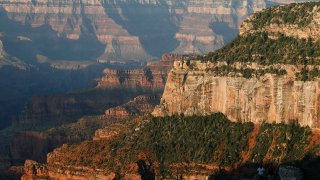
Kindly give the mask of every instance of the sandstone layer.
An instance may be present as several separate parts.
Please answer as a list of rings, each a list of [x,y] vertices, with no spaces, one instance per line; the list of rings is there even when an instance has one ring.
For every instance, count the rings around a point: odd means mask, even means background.
[[[105,115],[110,118],[120,119],[124,119],[137,116],[140,115],[147,115],[147,114],[152,112],[155,106],[158,104],[161,97],[159,93],[155,95],[143,95],[136,97],[132,100],[123,105],[108,109],[105,111]]]
[[[254,14],[242,24],[240,36],[224,47],[203,57],[193,61],[176,61],[172,70],[169,75],[160,106],[152,113],[157,116],[163,116],[176,114],[195,115],[203,115],[221,112],[228,116],[232,121],[250,121],[256,123],[269,122],[284,123],[297,122],[301,125],[313,128],[320,128],[320,108],[319,65],[318,61],[320,54],[312,52],[319,52],[319,11],[319,2],[311,3],[295,4],[270,8]],[[280,49],[285,46],[296,48],[290,52],[285,52],[288,48]],[[304,45],[294,46],[294,41]],[[308,46],[308,51],[303,50]],[[263,39],[259,39],[263,33]]]
[[[163,90],[168,74],[173,65],[174,61],[183,58],[179,55],[170,54],[166,54],[162,56],[161,61],[154,63],[150,63],[143,69],[124,70],[104,69],[104,76],[98,81],[97,89],[116,88],[140,89]]]
[[[284,76],[268,74],[258,78],[247,79],[243,77],[238,77],[218,76],[209,70],[216,65],[209,62],[205,63],[194,61],[189,67],[186,62],[175,62],[173,70],[170,72],[162,99],[159,105],[153,113],[156,116],[161,116],[177,114],[192,115],[201,115],[210,114],[216,112],[221,112],[225,114],[232,120],[237,121],[251,121],[255,123],[270,122],[282,123],[298,122],[302,125],[314,128],[320,128],[320,85],[318,80],[305,82],[295,80],[294,73],[300,71],[292,66],[281,66],[289,72]]]

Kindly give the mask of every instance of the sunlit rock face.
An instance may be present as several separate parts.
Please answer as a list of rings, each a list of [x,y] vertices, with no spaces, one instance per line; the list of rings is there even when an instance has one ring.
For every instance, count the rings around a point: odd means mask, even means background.
[[[148,60],[158,57],[167,52],[183,53],[198,53],[203,54],[221,47],[224,43],[229,41],[238,34],[238,28],[240,24],[247,16],[268,6],[272,5],[270,1],[260,0],[247,0],[243,1],[233,0],[220,0],[214,1],[202,0],[198,1],[192,0],[181,0],[177,1],[169,0],[164,1],[156,0],[151,1],[125,0],[118,1],[94,0],[87,1],[75,0],[9,0],[0,2],[1,16],[7,17],[11,22],[2,21],[4,27],[13,26],[14,22],[22,23],[22,25],[29,28],[38,29],[38,31],[33,33],[16,30],[15,35],[19,35],[27,36],[39,50],[36,52],[46,56],[52,56],[51,59],[58,58],[78,59],[82,57],[98,60],[101,62],[115,60]],[[61,41],[66,41],[71,45],[64,48],[57,48],[62,46]],[[285,3],[290,3],[294,1],[273,0],[274,2]],[[38,41],[50,41],[50,43],[39,45],[37,46]],[[65,54],[72,53],[68,56],[56,56],[60,53]],[[76,56],[77,52],[81,52],[81,56]],[[51,50],[47,50],[50,46]]]
[[[286,69],[288,74],[283,76],[267,74],[259,78],[252,78],[248,79],[241,77],[218,76],[214,73],[207,70],[217,65],[210,63],[203,63],[196,61],[192,63],[192,70],[185,64],[176,62],[172,71],[170,72],[162,99],[160,105],[154,110],[153,115],[158,116],[162,116],[178,114],[190,115],[203,115],[221,112],[227,115],[232,121],[251,121],[255,123],[270,122],[283,123],[288,123],[296,121],[302,125],[316,128],[320,128],[320,98],[320,85],[318,80],[304,82],[295,80],[294,75],[298,70],[295,66],[281,65],[281,69]]]
[[[308,72],[319,68],[319,64],[311,62],[313,55],[308,55],[304,63],[299,62],[291,63],[283,61],[287,56],[275,51],[271,54],[276,55],[280,55],[278,59],[269,64],[258,61],[247,59],[243,61],[238,59],[233,52],[237,51],[237,48],[241,47],[240,54],[255,53],[254,55],[248,55],[248,57],[265,56],[264,52],[253,52],[254,47],[250,46],[244,47],[242,42],[236,40],[223,48],[221,52],[229,57],[233,57],[233,60],[227,61],[220,56],[216,56],[220,51],[213,52],[209,59],[176,61],[168,77],[163,96],[160,105],[152,112],[156,116],[162,116],[178,114],[182,114],[190,116],[195,115],[205,115],[217,112],[222,112],[230,119],[234,121],[250,121],[256,123],[268,122],[283,123],[297,122],[302,125],[316,128],[320,128],[320,96],[319,75],[315,75],[314,78],[299,79],[299,75],[306,76],[312,76],[305,72]],[[305,14],[309,16],[308,23],[302,25],[297,21],[285,23],[276,14],[286,7],[276,7],[253,15],[241,25],[239,38],[254,37],[258,37],[260,33],[264,33],[268,38],[273,39],[272,45],[285,42],[280,40],[280,37],[286,37],[301,41],[308,38],[310,42],[318,42],[320,33],[319,28],[319,3],[302,4],[291,5],[290,13],[295,13],[300,10]],[[260,22],[267,14],[283,23],[274,23],[274,21],[258,26],[256,22]],[[281,70],[285,73],[275,73],[268,71],[262,74],[258,73],[266,70],[266,68]],[[242,70],[251,70],[253,73],[249,76],[245,76]],[[299,47],[294,51],[298,51],[303,47]],[[315,51],[318,51],[318,47],[313,47]],[[222,67],[229,69],[225,72]],[[261,46],[261,49],[269,47]],[[318,55],[313,58],[319,59]],[[267,13],[271,11],[271,15]]]

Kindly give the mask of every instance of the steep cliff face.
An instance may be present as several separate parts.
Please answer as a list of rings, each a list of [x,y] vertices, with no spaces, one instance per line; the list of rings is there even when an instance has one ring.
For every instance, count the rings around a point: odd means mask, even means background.
[[[98,59],[101,62],[113,60],[149,60],[156,56],[159,57],[165,52],[188,53],[206,53],[220,47],[226,42],[232,39],[238,32],[238,28],[240,24],[247,16],[268,6],[270,1],[260,0],[247,0],[243,1],[229,0],[210,1],[206,0],[197,1],[193,0],[186,0],[174,1],[170,0],[162,1],[157,0],[149,1],[105,1],[95,0],[91,1],[69,0],[65,1],[59,0],[55,1],[9,0],[0,3],[0,7],[5,14],[1,14],[6,17],[15,22],[19,22],[26,26],[24,28],[38,29],[41,33],[23,32],[13,27],[14,34],[18,36],[22,35],[33,42],[36,47],[36,52],[46,56],[52,55],[62,44],[55,45],[55,43],[65,41],[75,47],[75,49],[65,46],[69,51],[82,52],[95,46],[95,49],[104,48],[104,51],[88,51],[85,57]],[[38,41],[47,41],[50,35],[51,44],[54,48],[48,50],[42,46],[37,44]],[[295,1],[275,0],[271,2],[290,3]],[[77,59],[79,57],[72,53],[69,58]],[[12,22],[5,22],[4,26],[12,26]],[[106,47],[101,47],[97,42],[103,43]],[[41,34],[42,34],[48,37],[42,37]],[[93,53],[96,55],[87,56]]]
[[[316,128],[320,127],[320,118],[319,99],[320,95],[319,78],[319,65],[318,60],[320,56],[318,43],[319,43],[318,21],[319,3],[306,3],[301,5],[297,4],[269,9],[254,15],[242,25],[242,34],[229,44],[216,52],[210,54],[201,61],[185,61],[175,62],[173,70],[170,72],[160,106],[156,108],[153,114],[159,116],[178,114],[193,115],[201,115],[221,112],[225,114],[233,121],[251,121],[256,123],[269,122],[281,123],[298,122],[302,125]],[[293,16],[298,12],[307,16]],[[300,45],[295,46],[294,40]],[[282,28],[288,25],[292,28]],[[300,34],[304,29],[309,30]],[[292,46],[293,50],[288,51]]]
[[[288,70],[288,75],[283,76],[279,75],[266,74],[258,78],[253,78],[247,79],[243,77],[229,76],[220,76],[211,71],[211,67],[216,67],[216,64],[196,62],[190,62],[194,69],[190,69],[185,63],[183,68],[182,63],[176,62],[172,71],[170,72],[160,106],[156,108],[153,114],[159,116],[178,114],[184,114],[189,116],[210,114],[216,112],[221,112],[225,114],[232,120],[237,121],[251,121],[257,123],[267,122],[286,123],[297,121],[302,125],[316,128],[320,128],[320,115],[319,102],[320,87],[318,81],[314,81],[304,82],[295,80],[294,73],[299,71],[293,66],[286,66],[281,68]]]

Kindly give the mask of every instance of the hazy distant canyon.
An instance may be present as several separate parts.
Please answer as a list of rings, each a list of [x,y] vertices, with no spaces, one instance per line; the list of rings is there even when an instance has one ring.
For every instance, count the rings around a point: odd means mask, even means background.
[[[70,60],[75,61],[84,60],[115,61],[128,60],[145,61],[159,57],[166,52],[172,52],[182,54],[196,53],[203,54],[221,47],[238,34],[238,27],[246,17],[254,12],[278,3],[290,3],[295,1],[276,0],[272,1],[258,0],[248,0],[242,1],[234,0],[202,1],[186,0],[174,1],[170,0],[162,1],[157,0],[149,1],[106,1],[94,0],[90,1],[72,0],[63,1],[59,0],[54,1],[46,0],[10,0],[0,2],[1,20],[1,26],[0,31],[3,35],[2,39],[6,51],[13,56],[31,61],[42,59],[36,56],[41,55],[53,60]]]

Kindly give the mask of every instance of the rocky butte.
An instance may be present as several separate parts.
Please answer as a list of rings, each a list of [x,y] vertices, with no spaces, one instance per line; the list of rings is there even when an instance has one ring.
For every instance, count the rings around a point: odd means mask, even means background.
[[[204,115],[222,111],[232,121],[251,121],[255,123],[270,122],[282,123],[297,122],[301,125],[313,128],[320,128],[320,94],[319,67],[320,53],[319,41],[320,34],[319,30],[320,24],[320,3],[306,3],[304,4],[295,4],[268,9],[255,14],[243,23],[241,27],[241,35],[221,49],[202,58],[190,62],[186,61],[177,61],[169,74],[167,82],[160,105],[154,110],[153,115],[158,116],[181,114],[190,116],[195,115]]]

